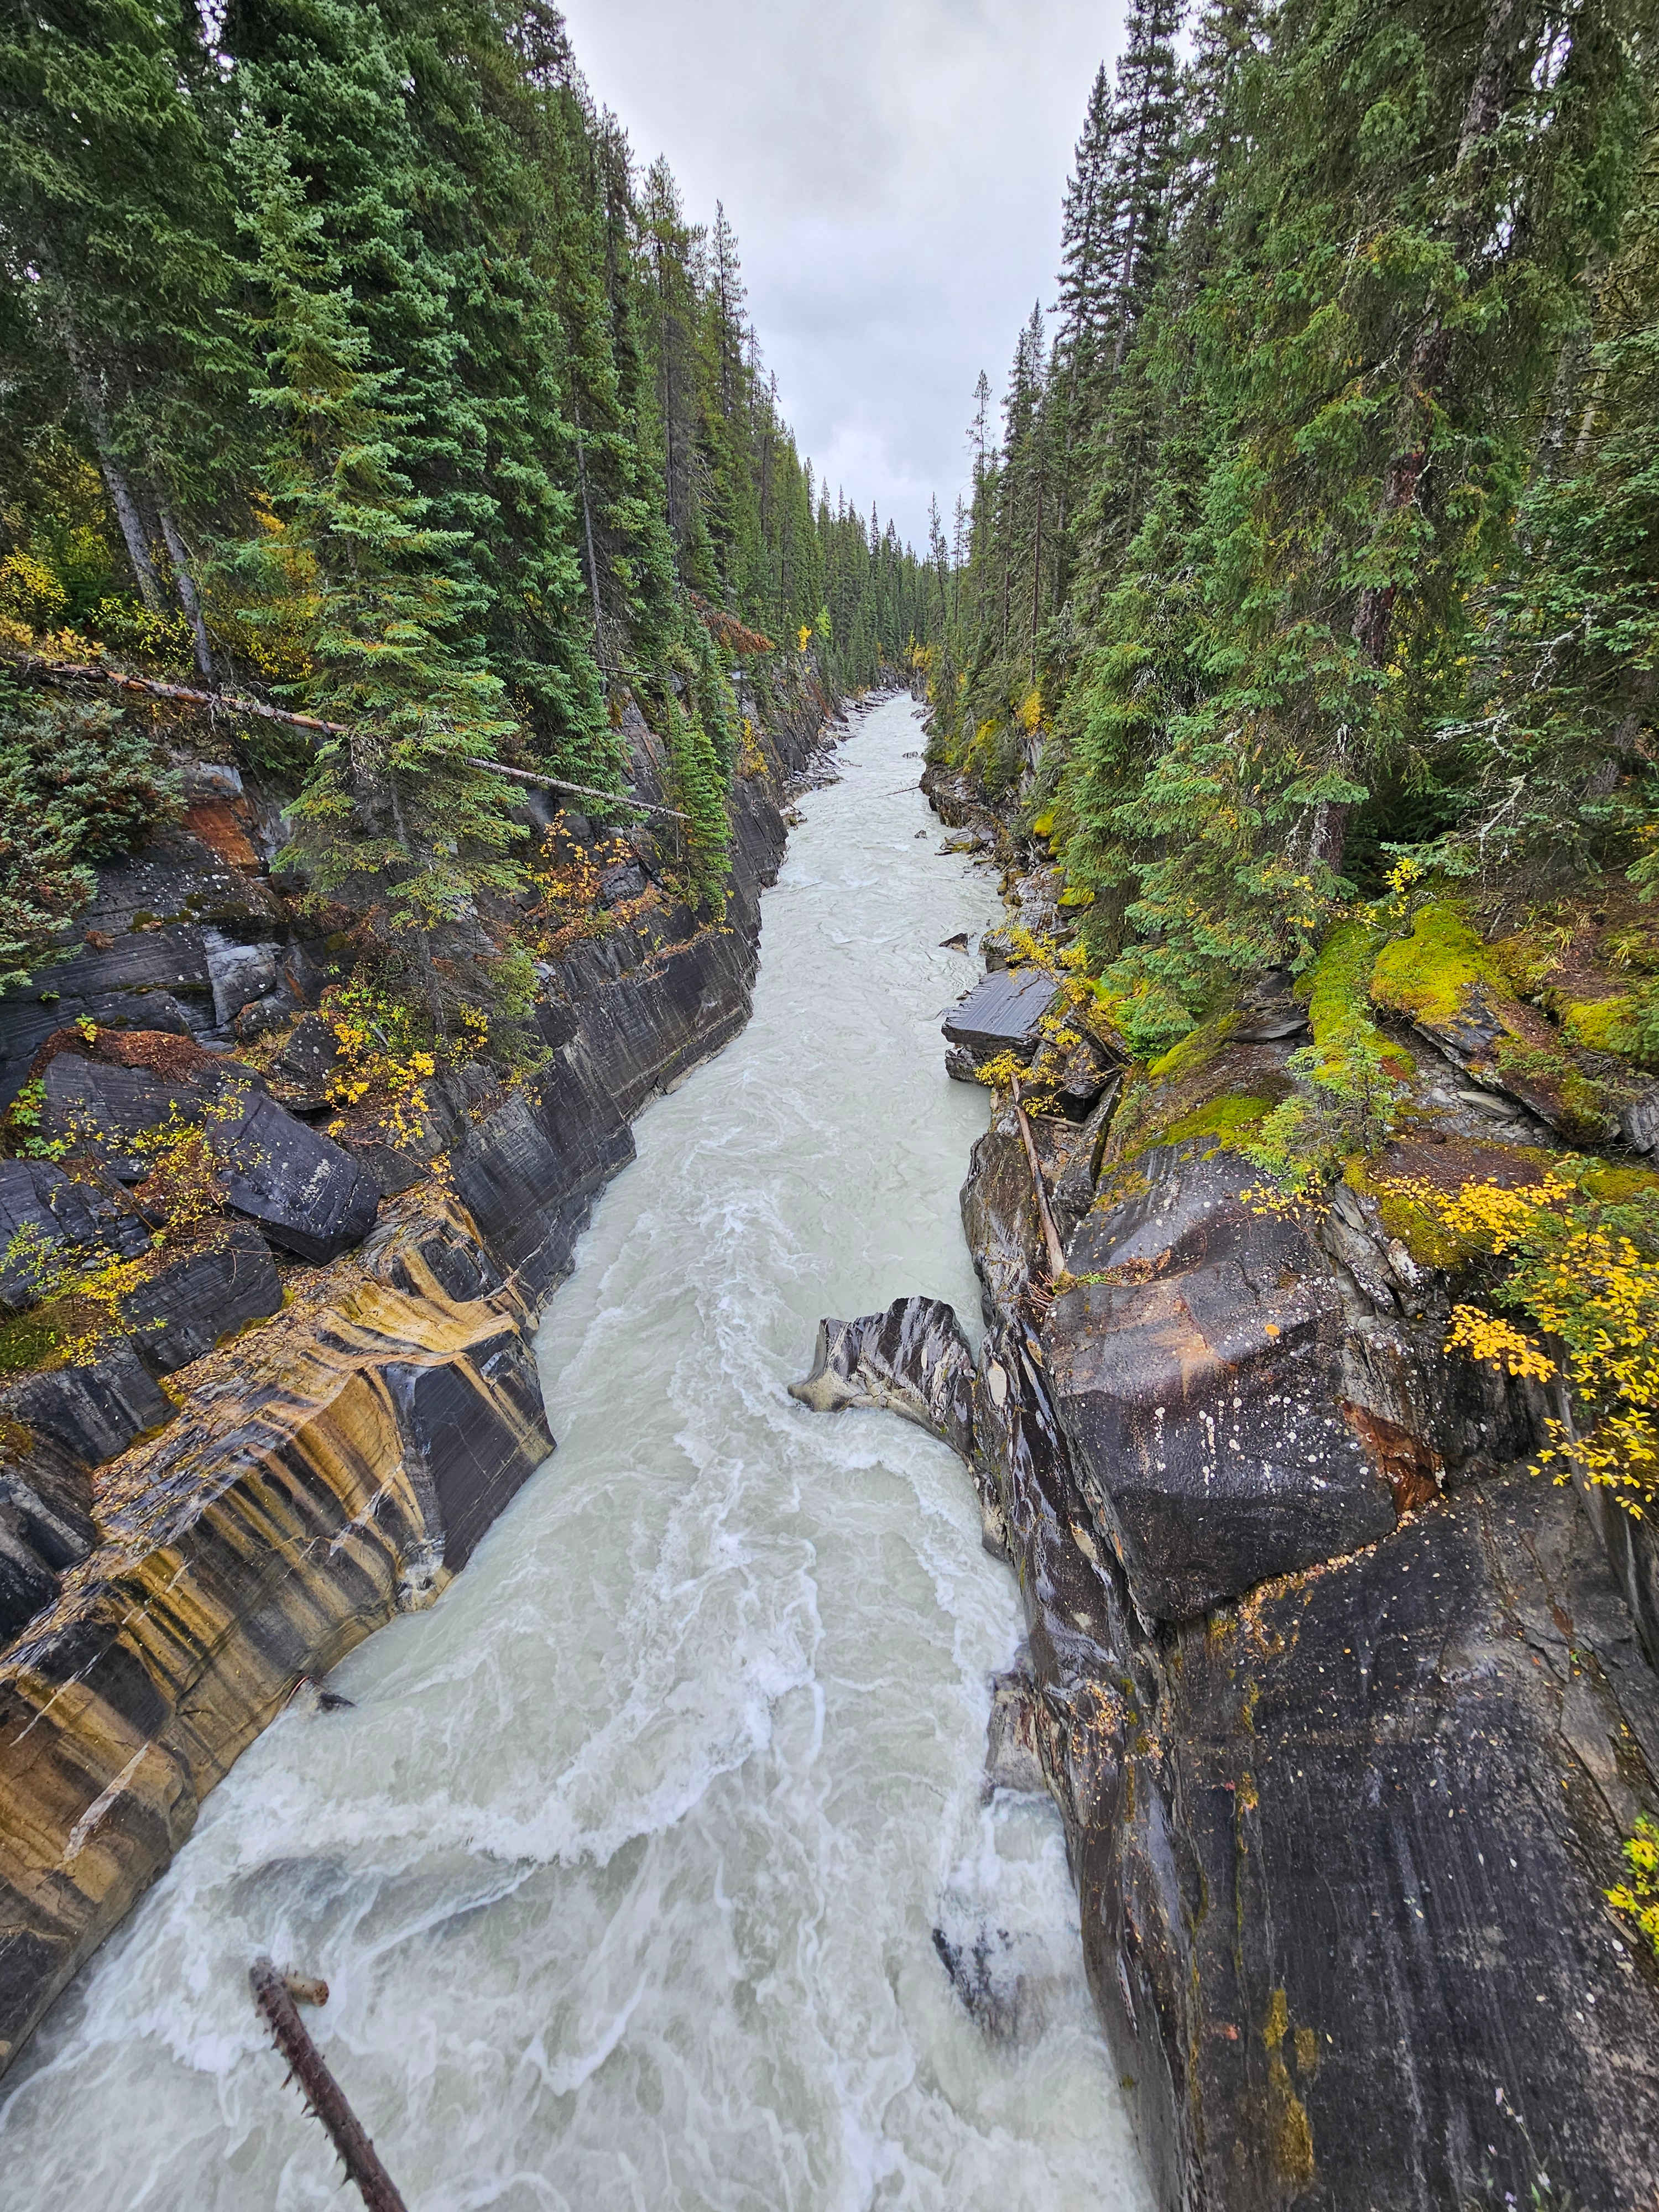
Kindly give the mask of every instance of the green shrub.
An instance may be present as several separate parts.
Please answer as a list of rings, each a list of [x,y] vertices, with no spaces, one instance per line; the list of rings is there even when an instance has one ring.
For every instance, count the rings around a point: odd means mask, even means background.
[[[94,864],[114,858],[134,844],[155,822],[177,808],[178,777],[163,767],[150,736],[127,726],[118,708],[33,696],[0,685],[0,988],[26,984],[37,967],[55,956],[53,940],[95,891]]]

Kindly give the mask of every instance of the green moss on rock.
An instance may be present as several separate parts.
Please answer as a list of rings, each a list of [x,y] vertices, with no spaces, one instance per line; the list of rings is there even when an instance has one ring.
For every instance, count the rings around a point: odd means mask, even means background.
[[[1212,1135],[1225,1141],[1237,1131],[1258,1122],[1273,1110],[1273,1102],[1263,1097],[1237,1093],[1222,1095],[1203,1105],[1159,1133],[1155,1141],[1170,1144]]]
[[[1511,995],[1506,977],[1462,908],[1452,902],[1436,901],[1425,904],[1415,915],[1411,936],[1386,944],[1376,960],[1370,981],[1370,995],[1375,1003],[1435,1029],[1449,1028],[1468,1015],[1477,991],[1494,1010]]]

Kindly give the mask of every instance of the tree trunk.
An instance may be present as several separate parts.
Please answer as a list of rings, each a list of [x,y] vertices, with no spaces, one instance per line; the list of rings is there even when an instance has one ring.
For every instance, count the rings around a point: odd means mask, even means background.
[[[1031,681],[1035,686],[1037,674],[1037,640],[1040,614],[1040,597],[1044,480],[1040,472],[1037,484],[1035,521],[1031,648]]]
[[[428,927],[422,922],[414,929],[418,968],[437,1036],[441,1039],[447,1036],[446,1015]],[[407,830],[396,770],[388,773],[386,781],[396,836],[411,866],[419,867],[421,857],[415,853]]]
[[[575,429],[580,489],[582,507],[587,567],[595,625],[595,645],[601,668],[605,666],[602,611],[598,581],[589,489],[586,473],[584,442],[579,412],[573,403],[573,419]]]
[[[204,679],[212,680],[214,670],[202,607],[182,538],[166,506],[158,506],[158,517],[172,566],[178,595],[191,626],[197,668]]]

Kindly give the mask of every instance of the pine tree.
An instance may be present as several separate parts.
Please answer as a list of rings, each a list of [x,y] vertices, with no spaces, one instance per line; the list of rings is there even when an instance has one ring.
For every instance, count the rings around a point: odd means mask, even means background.
[[[275,568],[280,591],[301,591],[309,605],[312,672],[301,691],[307,708],[346,730],[320,748],[317,768],[294,809],[294,854],[307,865],[313,887],[379,916],[384,942],[410,945],[435,1026],[441,1034],[456,1007],[441,967],[455,973],[456,924],[476,921],[477,897],[518,889],[506,790],[473,763],[511,731],[498,680],[459,659],[452,643],[465,600],[449,568],[453,535],[426,526],[425,507],[396,465],[404,422],[396,374],[368,368],[369,341],[353,319],[356,302],[293,167],[290,149],[279,131],[250,118],[238,147],[264,311],[252,324],[268,379],[252,395],[278,426],[269,462],[272,502],[283,529],[262,532],[244,551],[243,568],[256,578]],[[460,996],[472,979],[459,970]]]

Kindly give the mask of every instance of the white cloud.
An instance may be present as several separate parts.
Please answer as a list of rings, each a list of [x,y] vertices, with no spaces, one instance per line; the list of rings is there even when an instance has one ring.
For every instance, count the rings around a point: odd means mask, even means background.
[[[1024,6],[968,0],[568,0],[566,11],[578,58],[598,100],[617,110],[642,162],[665,153],[694,220],[710,221],[718,198],[738,234],[751,313],[799,441],[826,477],[866,511],[872,499],[919,544],[932,491],[946,513],[966,474],[964,433],[981,367],[1000,395],[1018,331],[1036,298],[1053,302],[1061,193],[1094,70],[1119,45],[1122,8],[1067,0]]]

